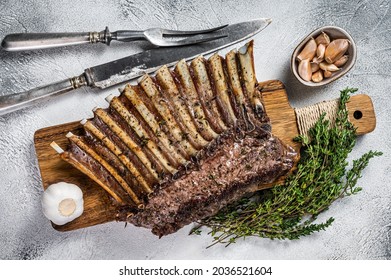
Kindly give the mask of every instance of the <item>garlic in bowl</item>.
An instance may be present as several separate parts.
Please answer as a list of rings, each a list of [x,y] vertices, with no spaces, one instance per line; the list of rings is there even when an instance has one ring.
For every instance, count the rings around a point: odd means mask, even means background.
[[[44,192],[42,198],[42,208],[44,215],[56,225],[63,225],[79,217],[83,213],[84,207],[83,194],[81,190],[77,185],[64,182],[60,182],[55,184],[50,185]]]
[[[353,66],[356,60],[357,51],[353,39],[346,31],[341,28],[333,26],[327,26],[315,30],[308,35],[296,48],[293,53],[291,59],[291,69],[294,75],[302,84],[315,87],[324,85],[336,80],[348,72]]]

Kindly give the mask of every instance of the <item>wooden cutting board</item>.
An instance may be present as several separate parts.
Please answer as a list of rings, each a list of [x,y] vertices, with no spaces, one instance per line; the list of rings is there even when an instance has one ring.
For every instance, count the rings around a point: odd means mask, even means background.
[[[115,220],[115,208],[111,203],[107,194],[101,187],[85,175],[64,161],[60,159],[59,155],[49,146],[53,140],[65,150],[69,140],[64,136],[70,131],[75,134],[79,134],[82,128],[79,121],[45,128],[36,131],[34,138],[35,148],[41,175],[44,190],[51,184],[63,181],[76,184],[82,189],[84,196],[84,212],[80,217],[69,223],[62,226],[52,225],[56,230],[63,231],[68,231],[83,228],[108,222]],[[283,83],[277,80],[273,80],[259,83],[263,96],[266,111],[271,121],[273,134],[280,138],[287,144],[291,146],[299,153],[300,145],[292,140],[292,139],[299,134],[295,111],[289,104],[286,92]],[[374,130],[376,123],[375,115],[372,102],[369,96],[361,94],[353,96],[350,100],[347,105],[350,120],[357,128],[357,134],[363,134],[368,133]],[[270,187],[272,185],[262,185],[259,189]]]

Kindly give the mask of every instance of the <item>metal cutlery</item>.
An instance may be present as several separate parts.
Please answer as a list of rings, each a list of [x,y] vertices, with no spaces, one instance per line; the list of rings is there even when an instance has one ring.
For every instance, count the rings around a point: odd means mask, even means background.
[[[142,31],[126,30],[119,30],[111,33],[108,28],[100,32],[59,33],[20,33],[10,34],[5,37],[1,44],[4,50],[9,51],[22,51],[67,46],[85,44],[103,43],[109,46],[112,40],[126,42],[141,40],[146,40],[155,46],[164,47],[169,47],[189,45],[219,39],[228,35],[220,33],[218,34],[213,33],[218,30],[224,29],[227,25],[217,27],[203,30],[187,31],[172,30],[159,28],[153,28]]]
[[[246,39],[256,34],[265,28],[271,23],[271,19],[261,18],[260,19],[228,25],[224,29],[215,31],[217,36],[221,36],[219,39],[198,44],[190,45],[181,47],[155,48],[110,62],[92,67],[88,68],[80,75],[24,92],[0,96],[0,116],[34,104],[40,101],[45,100],[59,94],[65,93],[84,86],[102,89],[122,83],[141,76],[146,73],[150,73],[156,70],[163,65],[171,66],[181,59],[191,60],[197,56],[208,54]],[[226,34],[226,36],[221,35]]]

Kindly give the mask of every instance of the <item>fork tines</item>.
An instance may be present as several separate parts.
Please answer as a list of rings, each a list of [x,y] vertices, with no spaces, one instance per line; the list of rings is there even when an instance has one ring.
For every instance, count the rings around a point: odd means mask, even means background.
[[[156,37],[157,34],[154,32],[149,33],[151,34],[145,34],[146,38],[151,42],[156,45],[161,46],[181,46],[195,44],[215,40],[226,37],[229,35],[219,32],[214,32],[225,28],[228,24],[221,26],[209,29],[200,30],[184,31],[179,30],[159,29],[154,29],[153,31],[158,31],[161,37],[158,40]]]

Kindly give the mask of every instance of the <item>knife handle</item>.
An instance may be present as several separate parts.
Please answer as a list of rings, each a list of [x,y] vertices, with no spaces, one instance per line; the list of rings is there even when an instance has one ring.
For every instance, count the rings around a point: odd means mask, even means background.
[[[0,96],[0,116],[35,104],[41,101],[49,99],[51,97],[64,93],[68,92],[79,87],[87,85],[87,83],[84,74],[74,77],[70,79],[66,79],[61,81],[37,88],[28,91],[4,96]]]
[[[2,42],[2,48],[7,51],[20,51],[42,49],[65,46],[76,45],[91,43],[96,43],[101,42],[109,45],[112,39],[107,26],[106,29],[100,32],[90,32],[68,33],[20,33],[10,34],[5,37]]]

